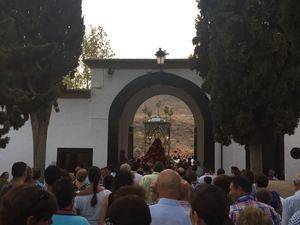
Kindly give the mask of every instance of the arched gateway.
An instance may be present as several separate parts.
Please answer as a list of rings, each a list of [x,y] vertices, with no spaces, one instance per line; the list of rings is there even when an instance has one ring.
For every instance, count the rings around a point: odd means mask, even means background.
[[[190,65],[188,60],[184,59],[179,59],[167,60],[163,68],[159,67],[154,60],[142,59],[123,60],[113,59],[107,60],[87,60],[86,62],[92,70],[93,77],[92,86],[92,95],[99,95],[106,96],[109,109],[106,115],[108,132],[107,141],[107,160],[108,164],[115,164],[119,161],[120,151],[123,150],[129,158],[132,156],[132,148],[133,136],[132,125],[135,113],[140,105],[149,98],[155,95],[166,94],[175,96],[185,102],[192,112],[195,120],[195,143],[194,147],[195,155],[201,163],[213,168],[215,165],[215,145],[213,137],[211,114],[209,108],[209,100],[207,96],[201,88],[202,81],[200,77],[190,70]],[[98,113],[96,107],[92,112]]]
[[[162,94],[175,96],[183,101],[190,109],[194,117],[195,131],[194,137],[195,143],[194,148],[195,154],[202,164],[206,163],[208,166],[218,168],[222,167],[230,174],[230,166],[236,166],[242,169],[247,167],[247,154],[244,147],[234,142],[229,146],[222,146],[213,140],[211,115],[208,107],[209,97],[200,89],[203,81],[191,68],[188,59],[168,59],[163,67],[159,67],[154,59],[108,59],[106,60],[87,60],[86,62],[92,70],[91,90],[81,91],[70,91],[63,93],[58,100],[60,113],[52,113],[48,131],[46,159],[46,165],[57,164],[63,168],[72,171],[78,165],[86,167],[93,165],[104,168],[109,163],[115,164],[118,160],[121,150],[125,150],[129,158],[132,154],[133,136],[132,126],[135,112],[144,101],[153,96]],[[284,175],[290,181],[299,170],[299,160],[293,158],[290,154],[291,149],[300,147],[300,125],[293,135],[281,137],[264,146],[263,153],[263,164],[264,170],[272,168],[280,174]],[[5,151],[1,151],[0,166],[1,171],[7,171],[15,161],[23,161],[33,166],[33,158],[30,120],[18,131],[11,131],[8,136],[12,139]]]

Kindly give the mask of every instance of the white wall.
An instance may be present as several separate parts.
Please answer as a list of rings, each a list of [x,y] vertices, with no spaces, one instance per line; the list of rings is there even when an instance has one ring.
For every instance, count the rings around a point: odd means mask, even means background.
[[[59,99],[58,102],[60,109],[59,113],[52,112],[48,133],[46,160],[46,166],[56,161],[57,153],[57,148],[65,147],[88,148],[93,148],[91,137],[91,123],[89,119],[89,99]],[[25,125],[17,131],[12,130],[8,135],[11,139],[11,140],[6,149],[0,151],[0,171],[8,171],[10,172],[12,164],[17,161],[23,161],[27,163],[31,166],[33,165],[33,150],[31,126],[30,121],[27,121]]]
[[[235,166],[239,168],[241,170],[246,168],[246,153],[243,146],[237,143],[233,142],[232,144],[227,147],[225,145],[223,148],[223,156],[224,154],[223,161],[224,169],[226,172],[226,173],[230,174],[231,168],[231,166]]]
[[[288,180],[293,180],[293,179],[297,172],[298,174],[300,171],[300,159],[296,160],[291,157],[290,152],[292,148],[296,147],[300,148],[300,124],[297,129],[295,131],[294,135],[288,136],[290,135],[285,135],[285,179]]]

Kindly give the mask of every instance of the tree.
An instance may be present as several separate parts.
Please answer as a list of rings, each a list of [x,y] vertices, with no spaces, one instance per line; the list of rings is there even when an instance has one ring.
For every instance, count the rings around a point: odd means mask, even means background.
[[[79,65],[74,76],[70,75],[66,76],[64,80],[64,84],[66,85],[68,89],[91,89],[91,72],[87,65],[83,61],[84,59],[91,58],[96,58],[101,59],[110,58],[115,55],[112,50],[110,45],[110,41],[108,40],[107,35],[103,28],[101,26],[95,27],[90,26],[85,35],[83,40],[82,47],[82,54],[79,60]]]
[[[9,91],[5,94],[10,100],[15,93],[21,93],[13,105],[20,116],[25,120],[30,116],[33,135],[34,167],[44,169],[45,165],[45,160],[47,133],[52,107],[57,110],[58,107],[56,101],[63,78],[66,74],[73,73],[78,65],[78,58],[81,53],[81,46],[84,27],[83,22],[81,8],[81,0],[26,0],[22,1],[16,0],[0,0],[0,21],[8,19],[13,21],[14,31],[14,39],[9,36],[1,36],[0,51],[0,60],[4,63],[5,74],[9,74],[9,78],[6,86]],[[6,114],[11,115],[8,113],[11,103],[4,102],[2,105],[6,106]],[[0,28],[0,34],[4,32]],[[11,118],[9,122],[15,122]]]
[[[198,7],[200,11],[196,24],[197,34],[193,41],[195,48],[193,60],[195,68],[205,81],[203,88],[211,95],[211,107],[214,125],[215,137],[218,142],[229,145],[232,140],[249,147],[250,153],[250,168],[255,172],[262,171],[262,144],[267,142],[280,135],[293,133],[298,124],[300,115],[299,94],[299,73],[295,73],[291,68],[290,62],[293,58],[288,38],[279,23],[280,7],[278,0],[198,0]]]

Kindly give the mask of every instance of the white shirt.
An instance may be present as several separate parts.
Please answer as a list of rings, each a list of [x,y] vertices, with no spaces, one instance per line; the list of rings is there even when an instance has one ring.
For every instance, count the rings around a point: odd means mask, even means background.
[[[76,196],[74,202],[74,208],[80,212],[80,215],[84,217],[89,221],[90,225],[98,225],[99,221],[100,211],[101,207],[102,207],[105,196],[111,193],[110,191],[105,189],[106,190],[101,191],[97,193],[97,203],[93,208],[91,205],[91,200],[93,195]]]
[[[200,184],[204,184],[205,183],[204,178],[207,177],[211,177],[212,179],[212,183],[210,184],[213,184],[214,178],[217,176],[212,174],[206,173],[204,175],[198,178],[197,177],[197,182]]]
[[[282,222],[282,225],[288,225],[288,222],[289,220],[293,215],[296,211],[300,210],[300,190],[298,190],[293,196],[286,198],[283,202]]]
[[[139,174],[135,171],[132,171],[132,172],[134,175],[134,181],[136,185],[139,185],[140,184],[140,180],[141,180],[143,176]]]

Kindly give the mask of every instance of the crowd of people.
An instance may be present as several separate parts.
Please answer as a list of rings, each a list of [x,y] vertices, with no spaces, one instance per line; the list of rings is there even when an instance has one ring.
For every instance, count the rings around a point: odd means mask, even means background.
[[[232,167],[231,174],[225,174],[224,169],[218,169],[215,175],[209,168],[203,168],[196,162],[168,164],[160,162],[152,164],[143,164],[139,161],[134,161],[130,163],[124,163],[117,169],[92,167],[88,169],[77,167],[72,174],[54,165],[47,166],[43,174],[37,169],[32,169],[23,162],[14,163],[11,170],[12,179],[9,180],[9,172],[4,172],[0,178],[0,225],[7,225],[110,225],[227,225],[300,225],[300,174],[296,175],[294,180],[295,194],[283,200],[278,193],[268,188],[270,179],[276,179],[274,174],[270,173],[269,177],[263,174],[254,175],[250,170],[240,170],[236,167]]]

